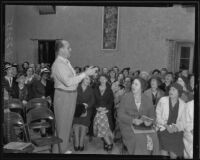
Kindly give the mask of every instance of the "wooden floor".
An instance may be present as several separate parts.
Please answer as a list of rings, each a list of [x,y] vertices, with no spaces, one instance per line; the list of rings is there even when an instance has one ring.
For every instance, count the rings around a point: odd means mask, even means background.
[[[115,143],[113,147],[113,150],[110,152],[109,153],[103,149],[103,143],[101,139],[99,138],[93,137],[92,140],[89,140],[89,137],[86,137],[85,140],[85,147],[84,151],[74,151],[73,144],[71,141],[70,145],[70,149],[72,152],[72,154],[121,154],[121,145],[122,147],[121,143]],[[39,147],[41,148],[36,147],[34,151],[34,153],[49,153],[48,148],[49,150],[49,146],[44,146],[46,147]]]

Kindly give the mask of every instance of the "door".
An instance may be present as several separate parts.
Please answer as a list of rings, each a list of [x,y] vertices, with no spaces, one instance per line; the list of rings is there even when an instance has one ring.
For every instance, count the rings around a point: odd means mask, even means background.
[[[39,60],[38,58],[39,63],[49,63],[51,66],[53,62],[54,62],[55,58],[55,40],[38,40],[38,54]]]

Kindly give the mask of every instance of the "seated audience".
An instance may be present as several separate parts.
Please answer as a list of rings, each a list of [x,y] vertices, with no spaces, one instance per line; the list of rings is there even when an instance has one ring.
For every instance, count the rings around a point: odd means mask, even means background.
[[[41,67],[40,64],[37,64],[35,70],[35,74],[39,75],[41,71]]]
[[[168,96],[169,94],[170,85],[173,83],[173,73],[171,72],[167,72],[169,73],[166,73],[164,82],[160,85],[160,88],[165,92],[165,96]]]
[[[41,69],[41,76],[40,74],[41,79],[39,80],[37,80],[32,83],[32,92],[30,94],[32,95],[29,97],[36,98],[42,98],[47,99],[50,105],[52,104],[53,99],[54,89],[52,81],[49,80],[50,71],[46,68],[42,68],[44,69]]]
[[[178,76],[177,83],[178,83],[183,87],[183,91],[181,97],[180,98],[185,102],[187,102],[193,99],[193,94],[191,92],[190,93],[188,89],[189,81],[188,79],[182,76],[180,76],[179,78]]]
[[[149,81],[150,83],[150,88],[145,91],[144,94],[150,98],[148,99],[151,99],[154,107],[156,110],[156,106],[160,98],[164,96],[164,93],[159,87],[161,83],[161,81],[159,77],[157,76],[152,76]]]
[[[137,77],[133,80],[132,85],[132,91],[127,93],[122,97],[118,111],[118,119],[120,130],[121,132],[124,145],[126,146],[128,150],[128,154],[141,155],[148,155],[152,154],[155,155],[159,154],[159,144],[156,132],[150,134],[142,133],[134,133],[131,126],[134,124],[134,125],[138,125],[143,124],[143,122],[146,127],[152,126],[155,120],[155,111],[152,102],[147,96],[143,94],[144,88],[146,88],[146,84],[145,80],[139,77]],[[146,116],[152,119],[154,121],[148,121],[141,118],[142,116]]]
[[[96,114],[94,119],[94,123],[93,127],[94,133],[97,137],[101,137],[104,142],[104,149],[108,151],[111,151],[113,146],[113,134],[112,132],[114,128],[113,129],[112,114],[113,116],[112,110],[114,99],[113,93],[108,82],[108,77],[109,76],[101,74],[99,78],[100,84],[94,91],[95,97],[96,103],[95,101]]]
[[[25,75],[27,71],[27,70],[29,67],[29,63],[30,62],[27,61],[23,62],[22,67],[22,71]]]
[[[140,70],[136,70],[134,73],[134,77],[132,78],[138,77],[139,76],[141,71]]]
[[[162,83],[166,82],[165,81],[165,77],[168,71],[166,68],[162,68],[160,72],[160,75]]]
[[[28,89],[26,85],[25,84],[25,75],[24,77],[23,73],[20,73],[18,76],[16,81],[18,82],[17,89],[17,96],[18,94],[17,98],[21,100],[24,105],[26,105],[28,101]]]
[[[150,76],[148,72],[144,71],[140,72],[140,73],[139,77],[143,78],[146,82],[148,81]]]
[[[29,100],[33,98],[36,98],[32,96],[35,94],[33,92],[33,86],[32,85],[34,82],[40,80],[38,78],[34,73],[34,69],[30,67],[31,68],[28,68],[26,72],[25,83],[27,85],[28,89],[29,96]]]
[[[181,71],[181,75],[186,78],[188,79],[189,77],[189,71],[186,69],[185,69]]]
[[[81,67],[75,66],[77,67],[74,67],[76,74],[82,73],[81,72]]]
[[[115,71],[111,69],[108,73],[109,77],[109,82],[111,86],[116,80],[116,75]]]
[[[189,77],[189,83],[188,88],[189,92],[191,92],[194,96],[194,74],[191,74]]]
[[[13,64],[12,67],[12,72],[14,80],[16,81],[17,76],[18,72],[18,69],[16,64]]]
[[[111,69],[113,69],[116,75],[116,78],[118,76],[119,72],[119,68],[116,66],[115,66]]]
[[[122,69],[122,74],[123,72],[125,79],[128,75],[129,76],[130,67],[127,67]]]
[[[169,155],[171,159],[172,158],[182,157],[183,155],[183,150],[184,146],[183,141],[183,134],[185,117],[184,112],[185,114],[185,103],[184,101],[180,99],[183,90],[181,85],[177,83],[173,83],[170,87],[169,94],[169,96],[162,97],[159,101],[157,105],[156,110],[157,120],[156,118],[158,130],[158,134],[161,150],[161,154],[167,156]]]
[[[108,71],[109,71],[107,67],[103,67],[102,70],[102,74],[104,74],[108,75]]]
[[[161,72],[159,71],[161,70],[155,69],[152,71],[152,75],[155,76],[160,76]]]
[[[74,150],[77,151],[83,151],[84,149],[84,140],[89,128],[91,122],[92,110],[93,112],[92,108],[94,107],[95,99],[93,90],[91,86],[90,85],[91,81],[90,77],[86,77],[79,85],[77,89],[78,94],[77,97],[77,105],[80,104],[84,104],[86,109],[86,113],[83,114],[79,117],[74,117],[73,123],[74,139]]]
[[[45,63],[43,62],[40,63],[41,69],[42,69],[46,67]]]
[[[112,85],[111,88],[113,92],[114,95],[115,93],[116,92],[117,92],[119,88],[118,86],[121,85],[125,84],[124,83],[124,75],[121,73],[119,73],[117,78],[117,82],[116,80]]]
[[[115,129],[114,133],[115,139],[114,139],[116,143],[117,140],[121,140],[121,134],[118,122],[117,111],[119,109],[119,105],[121,101],[121,99],[123,96],[125,94],[131,91],[132,78],[128,76],[129,77],[126,77],[124,81],[124,85],[119,85],[119,89],[114,95],[114,104],[115,112],[114,110],[115,114],[114,112],[115,124]]]

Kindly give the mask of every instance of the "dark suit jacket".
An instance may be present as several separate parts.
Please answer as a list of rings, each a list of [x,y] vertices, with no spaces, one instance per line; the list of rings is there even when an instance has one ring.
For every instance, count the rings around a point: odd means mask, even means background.
[[[81,86],[81,82],[77,88],[77,93],[78,93],[77,97],[77,101],[75,113],[74,117],[78,117],[80,118],[74,118],[74,119],[73,123],[80,124],[87,126],[89,126],[91,122],[91,118],[92,114],[95,101],[94,92],[92,87],[88,86],[84,92]],[[80,115],[85,112],[85,107],[84,107],[79,104],[82,104],[85,103],[88,105],[87,110],[87,115],[86,117],[79,117]]]
[[[112,127],[114,127],[113,120],[113,115],[112,111],[113,113],[114,96],[112,91],[110,85],[107,85],[106,89],[103,95],[101,95],[99,88],[99,86],[94,89],[95,99],[95,108],[101,107],[105,107],[109,112],[107,114],[109,122],[110,128],[111,130],[115,129]]]
[[[158,88],[157,92],[156,103],[154,107],[156,107],[157,103],[158,103],[159,99],[165,95],[164,91],[162,91],[162,90]],[[149,97],[150,100],[152,100],[153,96],[152,98],[152,93],[151,88],[147,90],[144,92],[145,95]]]
[[[129,153],[134,153],[136,140],[135,137],[135,136],[131,128],[133,118],[135,117],[133,116],[138,116],[145,115],[155,120],[155,111],[152,102],[146,95],[142,94],[141,100],[141,104],[138,112],[133,95],[133,93],[131,92],[127,92],[122,98],[119,106],[118,113],[118,120],[120,129],[123,139],[123,141],[128,149]]]
[[[32,83],[32,87],[30,95],[31,98],[41,98],[43,96],[48,97],[46,96],[50,96],[53,101],[54,87],[54,86],[52,82],[48,80],[47,79],[46,86],[43,85],[40,80],[37,80]]]
[[[12,85],[10,87],[9,82],[4,76],[3,81],[3,85],[8,92],[9,96],[11,96],[13,98],[17,98],[18,97],[17,90],[17,83],[13,77]]]

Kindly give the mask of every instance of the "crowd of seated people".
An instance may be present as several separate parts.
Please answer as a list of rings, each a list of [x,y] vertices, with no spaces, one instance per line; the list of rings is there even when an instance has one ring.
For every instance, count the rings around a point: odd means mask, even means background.
[[[105,150],[109,152],[113,150],[113,144],[119,140],[127,149],[128,154],[134,154],[167,155],[173,158],[181,157],[192,158],[193,128],[194,88],[194,75],[185,70],[175,73],[169,72],[166,68],[156,69],[149,73],[141,70],[133,70],[129,67],[121,69],[115,66],[111,68],[105,67],[102,68],[98,67],[98,72],[92,77],[86,77],[79,85],[77,89],[78,93],[76,106],[85,105],[86,111],[78,117],[74,117],[72,129],[74,133],[74,151],[84,151],[84,140],[86,135],[93,137],[98,137],[102,139],[104,145],[101,147]],[[19,98],[25,107],[27,102],[34,98],[43,98],[47,100],[51,106],[53,106],[54,84],[53,79],[51,79],[51,66],[45,63],[37,64],[29,64],[29,62],[25,62],[21,65],[13,64],[6,62],[4,66],[5,70],[4,78],[3,82],[4,86],[4,100],[6,101],[11,98]],[[149,134],[135,134],[132,130],[131,125],[137,125],[144,124],[146,127],[151,126],[155,127],[155,133]],[[77,75],[89,67],[88,65],[83,67],[74,67]],[[148,116],[152,121],[148,121],[141,117]]]

